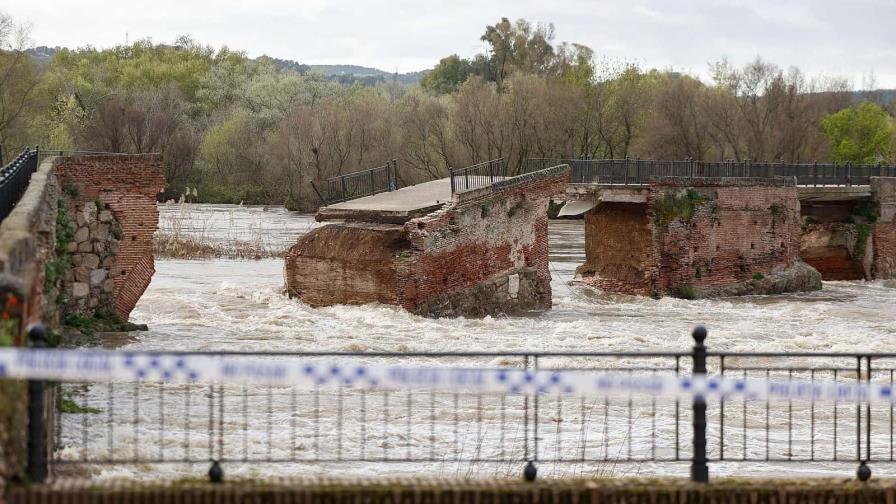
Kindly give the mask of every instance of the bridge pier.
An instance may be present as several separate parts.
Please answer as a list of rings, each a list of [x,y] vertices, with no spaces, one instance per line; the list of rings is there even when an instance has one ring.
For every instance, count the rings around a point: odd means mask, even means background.
[[[802,262],[799,256],[800,225],[798,192],[792,179],[671,179],[658,179],[631,191],[629,197],[623,198],[603,187],[586,190],[578,188],[571,190],[581,199],[591,192],[597,204],[585,214],[586,260],[577,270],[576,281],[611,292],[649,296],[708,297],[751,294],[762,294],[821,289],[821,279],[816,271]],[[635,200],[635,190],[644,202]]]
[[[874,278],[885,279],[891,279],[896,278],[896,177],[881,177],[871,179],[873,209],[877,212],[872,234],[873,266],[872,270]]]
[[[802,228],[801,255],[806,262],[820,271],[825,280],[847,280],[896,278],[896,224],[893,217],[896,212],[896,178],[872,177],[869,185],[846,187],[800,187]]]
[[[503,178],[485,186],[453,194],[447,179],[440,180],[322,208],[317,215],[319,220],[345,219],[349,222],[330,224],[307,233],[286,253],[284,273],[288,294],[312,306],[376,303],[396,305],[414,313],[426,316],[477,316],[549,309],[551,305],[550,273],[548,260],[547,203],[551,196],[562,192],[568,177],[568,167],[559,166],[511,178]]]

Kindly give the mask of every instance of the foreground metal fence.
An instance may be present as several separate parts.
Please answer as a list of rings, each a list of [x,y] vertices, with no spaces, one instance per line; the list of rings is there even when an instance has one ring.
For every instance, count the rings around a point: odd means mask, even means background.
[[[457,169],[450,168],[451,190],[453,194],[463,192],[470,190],[488,186],[496,182],[507,178],[507,170],[505,158],[500,158]],[[548,168],[551,166],[546,166],[542,168]]]
[[[39,150],[26,148],[22,153],[0,169],[0,221],[4,220],[10,213],[24,194],[31,176],[37,169],[38,164]]]
[[[697,177],[720,178],[736,177],[757,178],[796,177],[797,185],[812,186],[838,186],[869,185],[871,177],[896,177],[896,166],[882,165],[871,165],[800,163],[737,161],[710,162],[691,160],[671,161],[631,159],[568,159],[534,158],[526,161],[525,171],[529,172],[561,164],[568,164],[571,168],[570,183],[640,185],[648,183],[651,178],[676,177],[693,178]]]
[[[397,159],[387,160],[383,166],[343,175],[328,178],[320,188],[311,180],[312,187],[324,206],[385,192],[398,190],[399,185],[397,172],[398,168]]]
[[[224,469],[278,463],[293,475],[323,467],[331,474],[357,474],[386,463],[419,474],[502,475],[523,473],[529,479],[545,468],[557,475],[606,475],[624,463],[669,468],[664,474],[680,473],[689,464],[693,481],[707,481],[710,463],[747,463],[743,468],[772,463],[843,463],[858,464],[860,480],[870,477],[870,464],[894,462],[894,409],[892,403],[737,400],[705,400],[700,394],[686,401],[667,397],[570,396],[559,393],[484,393],[473,388],[450,390],[371,390],[348,387],[313,387],[123,381],[104,383],[62,383],[58,389],[58,414],[49,469],[59,475],[112,466],[179,465],[193,471],[212,462],[211,479],[219,480]],[[181,357],[210,356],[238,365],[241,359],[265,359],[305,366],[335,362],[344,367],[381,365],[438,368],[613,371],[633,377],[666,374],[691,378],[705,374],[750,379],[783,379],[817,383],[894,385],[896,354],[818,353],[708,352],[703,342],[707,332],[699,327],[694,332],[695,345],[690,352],[560,352],[354,353],[336,352],[172,353]],[[31,418],[33,460],[40,460],[42,415],[35,413]],[[31,478],[39,481],[47,468],[35,467]],[[43,405],[32,403],[31,412],[41,412]],[[31,382],[36,391],[45,382]]]

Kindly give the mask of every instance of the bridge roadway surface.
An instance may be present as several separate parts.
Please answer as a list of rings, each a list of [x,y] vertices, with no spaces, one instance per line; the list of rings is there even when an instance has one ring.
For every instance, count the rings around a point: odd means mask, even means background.
[[[323,207],[319,209],[316,220],[360,220],[377,222],[401,224],[413,218],[428,214],[438,209],[452,198],[450,178],[444,178],[436,180],[402,188],[395,191],[381,193]]]
[[[384,223],[401,224],[413,218],[419,217],[437,210],[452,199],[450,178],[436,180],[402,188],[396,191],[381,193],[323,207],[318,211],[317,220],[321,221],[334,220],[349,220]],[[646,202],[647,185],[599,184],[569,184],[566,192],[567,204],[559,215],[574,215],[582,213],[600,202],[618,202],[641,203]],[[801,201],[852,201],[869,199],[871,195],[869,186],[798,186]]]

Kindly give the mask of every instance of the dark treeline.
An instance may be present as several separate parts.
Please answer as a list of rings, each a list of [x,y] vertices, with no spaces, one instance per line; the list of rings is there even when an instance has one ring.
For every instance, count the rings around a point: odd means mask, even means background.
[[[403,185],[447,175],[448,168],[505,156],[511,170],[518,170],[528,157],[753,159],[757,160],[891,162],[894,155],[893,96],[873,92],[856,94],[844,79],[813,80],[794,68],[784,69],[760,59],[739,68],[722,61],[711,64],[711,83],[683,74],[599,60],[587,46],[554,42],[553,26],[503,20],[485,30],[482,38],[489,50],[470,59],[448,55],[416,85],[389,79],[341,83],[267,57],[252,59],[226,48],[213,49],[184,36],[171,45],[141,41],[108,49],[55,50],[44,59],[28,56],[28,34],[9,17],[0,14],[0,142],[7,157],[28,144],[51,148],[163,154],[169,186],[164,197],[177,198],[189,187],[197,201],[286,204],[289,208],[311,210],[318,205],[308,182],[383,164],[385,159],[398,158]]]

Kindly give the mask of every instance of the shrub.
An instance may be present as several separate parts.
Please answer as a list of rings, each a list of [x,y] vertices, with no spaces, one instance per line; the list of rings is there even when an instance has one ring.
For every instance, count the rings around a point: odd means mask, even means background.
[[[688,284],[684,284],[677,287],[675,291],[675,296],[681,299],[685,299],[689,300],[696,299],[696,292],[692,285]]]
[[[658,202],[655,215],[656,225],[666,225],[675,220],[679,220],[683,222],[689,222],[693,215],[695,208],[705,203],[706,199],[693,189],[688,189],[685,195],[679,195],[667,194]]]

